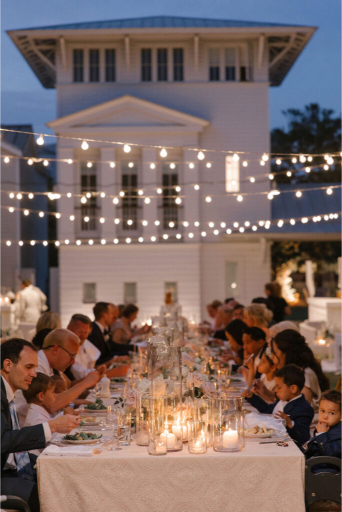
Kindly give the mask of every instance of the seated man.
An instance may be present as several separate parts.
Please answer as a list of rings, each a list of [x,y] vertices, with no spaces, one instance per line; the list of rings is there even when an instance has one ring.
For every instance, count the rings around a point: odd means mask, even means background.
[[[54,432],[68,433],[79,425],[80,418],[73,415],[65,415],[42,423],[38,425],[25,427],[20,429],[14,401],[14,394],[18,389],[27,390],[32,380],[36,375],[36,368],[38,364],[38,358],[36,349],[31,343],[20,339],[11,339],[1,344],[1,470],[1,488],[2,494],[18,496],[28,503],[32,512],[39,512],[39,501],[35,470],[33,468],[35,457],[28,454],[28,450],[44,448]],[[14,504],[6,502],[7,507],[16,508]]]

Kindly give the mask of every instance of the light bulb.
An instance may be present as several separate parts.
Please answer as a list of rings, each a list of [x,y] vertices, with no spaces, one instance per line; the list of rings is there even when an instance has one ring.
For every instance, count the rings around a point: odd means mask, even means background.
[[[262,157],[262,160],[266,162],[267,160],[268,162],[269,158],[268,154],[264,153]]]
[[[114,224],[118,225],[120,223],[120,219],[119,218],[115,218],[114,220]]]
[[[295,225],[296,223],[295,219],[291,219],[290,222],[291,225]]]
[[[17,199],[20,200],[21,200],[23,196],[22,195],[21,193],[18,193],[16,196]]]
[[[11,246],[11,241],[6,241],[6,245],[9,246]]]
[[[274,199],[272,198],[274,197],[272,192],[271,192],[267,194],[267,198],[270,200]]]
[[[28,196],[29,199],[33,199],[34,198],[34,194],[33,193],[29,193]]]
[[[36,139],[36,143],[39,145],[43,145],[44,144],[44,140],[43,135],[41,135]]]
[[[114,244],[118,244],[119,242],[119,241],[116,237],[113,241]]]
[[[128,166],[129,168],[133,168],[134,167],[134,163],[133,162],[129,162]]]
[[[125,196],[125,192],[124,191],[120,191],[119,195],[121,196],[119,197],[124,197]]]
[[[201,224],[197,221],[195,221],[194,224],[195,227],[199,227],[200,225]]]
[[[183,224],[184,227],[188,227],[189,225],[190,224],[186,221],[184,221]]]
[[[208,224],[210,228],[213,228],[215,224],[213,223],[215,222],[209,222],[209,224]]]
[[[110,162],[110,168],[115,168],[115,162]]]
[[[84,222],[87,222],[85,223],[89,222],[90,218],[87,216],[84,217]]]
[[[284,223],[284,221],[283,220],[279,220],[277,224],[279,226],[277,227],[282,227]]]
[[[55,215],[57,219],[60,219],[61,215],[60,213],[56,213],[56,215]]]
[[[313,157],[312,156],[308,156],[307,158],[308,162],[312,162],[313,161]]]
[[[116,197],[114,197],[112,202],[114,203],[112,204],[118,204],[119,203],[119,199]]]
[[[176,167],[177,166],[173,163],[170,164],[170,169],[175,169]]]
[[[243,167],[247,167],[248,166],[248,162],[247,161],[243,161],[242,165]]]
[[[160,152],[160,156],[163,158],[165,158],[167,155],[168,154],[165,148],[163,148]]]
[[[154,236],[152,236],[151,239],[152,242],[155,242],[156,241],[156,237]]]
[[[92,195],[89,191],[87,194],[86,192],[86,196],[89,200],[92,196]]]
[[[43,242],[43,246],[46,246],[44,247],[48,246],[48,242],[46,240],[44,241]]]
[[[250,222],[249,221],[245,221],[245,223],[244,223],[246,227],[249,227],[250,226]]]
[[[131,149],[130,145],[126,144],[123,146],[123,151],[126,153],[128,153],[132,150]]]
[[[189,168],[192,169],[194,169],[195,166],[194,163],[190,162],[189,164]]]
[[[175,189],[175,191],[179,193],[181,191],[181,187],[180,186],[176,186]]]
[[[40,211],[42,212],[39,212],[39,217],[43,218],[44,216],[44,212]]]
[[[259,221],[259,226],[263,227],[265,223],[264,221]]]
[[[213,167],[212,166],[212,165],[209,161],[207,164],[206,162],[206,167],[209,168]]]
[[[101,217],[99,220],[101,224],[105,223],[105,218]]]
[[[240,158],[238,154],[236,153],[234,153],[232,157],[232,160],[237,162],[237,160],[238,162]]]
[[[175,224],[174,222],[169,222],[169,226],[170,228],[174,228]]]
[[[67,239],[64,241],[65,245],[69,245],[70,242],[69,239]]]
[[[72,197],[72,193],[68,192],[67,195],[68,198],[71,198]]]
[[[6,164],[10,162],[10,160],[8,156],[4,157],[4,163],[6,163]]]
[[[146,227],[148,225],[148,221],[144,220],[142,221],[142,225]]]
[[[306,157],[304,155],[300,155],[299,157],[299,161],[302,163],[305,163],[306,161]]]
[[[27,210],[24,210],[24,215],[27,216],[29,215],[29,210],[25,209]]]
[[[250,177],[250,182],[253,183],[255,182],[255,178],[254,177]]]
[[[181,239],[182,237],[182,235],[181,234],[177,234],[176,237],[177,239]]]
[[[297,158],[295,157],[293,157],[291,161],[293,164],[297,163]]]
[[[329,157],[327,160],[327,164],[329,165],[333,165],[334,163],[334,161],[332,157]]]
[[[74,221],[75,220],[75,216],[74,215],[70,215],[69,219],[71,220],[69,221]]]
[[[80,202],[83,204],[87,203],[87,198],[83,196],[82,198],[81,196]]]
[[[239,230],[240,233],[243,233],[245,231],[244,227],[240,227]]]
[[[270,225],[271,225],[270,221],[266,221],[265,225],[265,229],[269,229]]]
[[[309,167],[305,167],[305,169],[306,173],[310,173],[311,172],[311,168]]]
[[[317,221],[320,222],[321,220],[321,216],[317,216]],[[336,218],[338,217],[337,215]]]
[[[216,235],[220,234],[219,233],[219,230],[214,230],[213,234]]]
[[[179,204],[183,203],[182,202],[181,198],[177,197],[175,200],[175,203],[179,205]]]
[[[274,179],[274,175],[273,174],[269,174],[269,176],[268,176],[270,180],[273,180]]]
[[[143,237],[139,237],[138,240],[141,244],[144,240]]]
[[[327,195],[331,195],[333,193],[333,189],[329,187],[326,191]]]
[[[204,231],[202,231],[201,234],[202,237],[205,237],[206,236],[206,232]]]
[[[197,184],[196,185],[195,183],[194,188],[197,192],[200,188],[201,187]]]
[[[150,204],[151,200],[149,197],[146,197],[144,200],[145,204]]]
[[[34,246],[36,242],[33,240],[31,240],[30,243],[31,246]]]
[[[200,160],[204,160],[205,156],[203,152],[204,151],[199,151],[198,155],[197,153],[197,158]]]
[[[252,228],[253,231],[257,231],[257,229],[258,229],[256,225],[253,225]]]
[[[280,191],[278,189],[274,189],[272,192],[274,196],[279,195],[280,195]]]
[[[158,220],[157,220],[154,222],[155,226],[159,226],[160,225],[160,221]]]
[[[80,246],[81,244],[81,240],[77,240],[76,243],[76,245]]]
[[[94,243],[92,239],[91,238],[88,242],[89,245],[93,245],[93,243]]]
[[[107,195],[103,192],[101,192],[100,195],[101,198],[103,198]]]
[[[32,160],[31,158],[27,160],[28,165],[32,166],[33,164],[33,158]]]
[[[58,242],[57,240],[55,243],[55,247],[56,245],[58,247],[60,244],[59,240]]]
[[[105,239],[101,239],[101,244],[104,245],[106,244],[106,240]]]
[[[46,158],[43,162],[43,164],[46,168],[49,164],[49,162]]]
[[[221,228],[225,228],[226,227],[226,223],[225,222],[221,222],[220,225]]]
[[[276,163],[277,165],[281,165],[282,163],[282,161],[279,157],[277,160],[276,158]]]
[[[329,170],[329,166],[326,164],[327,165],[323,165],[325,166],[323,167],[325,171],[328,171]]]
[[[329,216],[328,215],[324,215],[324,220],[327,221],[329,220]]]
[[[143,195],[144,193],[144,191],[140,189],[139,191],[138,189],[138,195]]]
[[[188,235],[189,238],[193,238],[194,236],[194,235],[191,231]]]
[[[23,246],[24,244],[24,242],[22,241],[20,241],[18,242],[19,246]]]
[[[163,192],[161,188],[158,188],[157,190],[157,194],[162,194],[162,192]]]
[[[69,165],[73,163],[73,160],[72,159],[68,159],[67,162]]]
[[[132,224],[133,226],[133,220],[129,219],[131,220],[127,220],[127,225],[131,226]]]
[[[12,199],[16,196],[15,195],[13,192],[9,194],[9,198]]]
[[[287,177],[291,177],[292,176],[292,172],[291,171],[287,171],[286,174]]]
[[[234,228],[238,228],[239,227],[239,223],[238,222],[234,222],[233,225]]]
[[[308,218],[307,217],[303,217],[301,220],[302,223],[307,223],[308,222]]]
[[[87,162],[87,166],[88,168],[92,168],[93,165],[92,162]]]
[[[324,155],[324,160],[327,160],[329,157],[329,155],[327,154]]]
[[[264,166],[265,165],[265,161],[263,160],[261,160],[260,163],[261,166]]]
[[[150,165],[150,169],[154,170],[156,166],[154,163],[151,163]]]
[[[237,197],[237,201],[240,202],[244,201],[243,200],[243,196],[242,195],[238,195]]]
[[[205,199],[206,202],[209,203],[213,200],[212,199],[210,196],[207,196]]]
[[[87,150],[89,147],[89,145],[86,140],[83,140],[82,144],[81,145],[82,150]]]
[[[303,197],[302,196],[302,192],[300,191],[296,191],[296,194],[295,194],[297,198]]]
[[[164,234],[163,237],[164,240],[167,240],[169,238],[167,234]]]

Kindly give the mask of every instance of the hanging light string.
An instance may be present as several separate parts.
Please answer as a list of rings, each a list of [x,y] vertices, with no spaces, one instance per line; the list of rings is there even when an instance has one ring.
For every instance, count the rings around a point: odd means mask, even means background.
[[[36,140],[38,145],[44,145],[44,137],[49,138],[61,139],[79,141],[81,142],[81,148],[85,150],[89,149],[89,142],[114,145],[118,146],[122,146],[125,152],[129,153],[132,147],[142,148],[140,147],[159,149],[162,157],[167,157],[167,149],[172,150],[178,150],[180,149],[193,151],[198,153],[197,158],[202,161],[205,157],[205,153],[228,153],[233,155],[260,155],[260,152],[235,151],[229,150],[219,150],[188,147],[180,147],[134,143],[128,142],[103,140],[80,137],[74,137],[51,134],[45,134],[34,132],[16,130],[5,128],[0,128],[0,131],[14,133],[18,133],[35,136],[39,136]],[[263,153],[261,159],[268,160],[270,156],[301,157],[299,156],[305,157],[309,156],[313,157],[326,155],[326,153],[271,153]],[[328,154],[331,156],[341,156],[341,152],[333,152]]]
[[[262,221],[258,221],[253,223],[246,221],[240,224],[235,222],[233,228],[224,229],[216,229],[211,232],[198,230],[191,231],[186,234],[177,233],[176,235],[172,235],[165,233],[162,235],[152,236],[148,239],[141,236],[135,238],[125,237],[111,239],[107,238],[91,238],[87,240],[86,238],[76,239],[73,243],[69,239],[61,240],[21,240],[17,241],[9,240],[2,240],[1,243],[9,247],[16,243],[20,246],[27,244],[34,246],[39,243],[45,246],[53,244],[57,247],[61,245],[74,245],[79,246],[83,244],[90,245],[105,245],[108,243],[112,243],[116,244],[124,242],[128,244],[132,242],[147,243],[153,243],[159,241],[171,241],[180,240],[183,238],[188,238],[192,239],[195,235],[194,231],[198,233],[204,238],[211,233],[216,236],[221,235],[241,234],[246,232],[249,233],[255,232],[259,229],[268,230],[272,225],[281,228],[287,224],[294,226],[298,222],[305,224],[311,221],[315,223],[323,220],[328,221],[338,219],[341,214],[341,211],[333,213],[287,219],[281,219]],[[227,223],[221,223],[220,228],[225,227]]]

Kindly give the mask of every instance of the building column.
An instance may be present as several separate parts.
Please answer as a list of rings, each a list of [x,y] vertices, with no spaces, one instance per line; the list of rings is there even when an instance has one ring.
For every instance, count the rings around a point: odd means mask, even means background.
[[[153,196],[150,203],[146,204],[143,199],[143,207],[142,220],[146,220],[149,224],[147,226],[143,226],[143,236],[145,241],[151,241],[151,237],[154,236],[158,237],[158,228],[154,223],[157,219],[161,221],[158,217],[159,210],[158,207],[158,200],[155,186],[147,184],[158,184],[158,174],[157,153],[154,148],[142,148],[142,187],[144,191],[144,196]],[[150,163],[155,163],[155,169],[150,168]]]
[[[98,204],[101,208],[98,215],[100,217],[104,217],[105,221],[102,225],[100,222],[100,237],[108,240],[107,243],[116,237],[117,225],[113,222],[116,215],[116,209],[113,203],[113,197],[109,197],[118,193],[116,184],[118,181],[117,175],[118,171],[117,165],[115,168],[111,168],[109,162],[114,161],[115,159],[114,149],[110,147],[100,148],[100,162],[98,169],[98,184],[97,188],[99,193],[103,192],[107,195],[103,198],[99,197]]]
[[[61,218],[57,222],[57,239],[63,241],[67,239],[72,243],[75,241],[75,233],[76,219],[73,221],[69,220],[71,215],[77,215],[78,213],[74,208],[75,201],[73,197],[68,198],[66,193],[76,193],[77,191],[74,186],[75,178],[74,163],[70,164],[66,162],[68,159],[73,160],[74,156],[74,149],[71,147],[62,147],[58,144],[57,153],[57,158],[67,160],[64,162],[57,162],[57,192],[61,194],[61,198],[56,201],[56,210],[61,214]]]
[[[200,231],[201,227],[197,227],[193,224],[196,222],[201,222],[200,213],[200,208],[201,192],[194,189],[194,185],[199,182],[199,162],[197,158],[196,152],[188,150],[183,150],[183,182],[189,184],[182,187],[181,195],[185,196],[183,200],[184,221],[188,222],[189,226],[184,228],[184,238],[186,242],[200,242]],[[190,161],[194,164],[194,168],[192,170],[189,166]],[[189,238],[188,235],[190,232],[194,234],[194,238]]]

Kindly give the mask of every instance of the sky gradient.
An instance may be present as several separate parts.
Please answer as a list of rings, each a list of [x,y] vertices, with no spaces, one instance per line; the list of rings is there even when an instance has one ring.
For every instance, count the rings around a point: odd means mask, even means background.
[[[337,116],[341,113],[341,0],[287,0],[283,3],[279,0],[176,0],[166,2],[165,0],[127,0],[121,3],[111,0],[12,0],[1,2],[1,40],[2,44],[1,81],[2,115],[1,122],[5,124],[31,123],[37,132],[52,132],[45,127],[45,123],[56,118],[56,91],[44,88],[7,35],[6,30],[63,23],[114,19],[155,15],[168,15],[296,24],[314,26],[318,29],[288,74],[281,86],[270,88],[270,127],[285,127],[285,119],[281,111],[290,108],[300,108],[309,103],[319,103],[322,107],[334,109]]]

